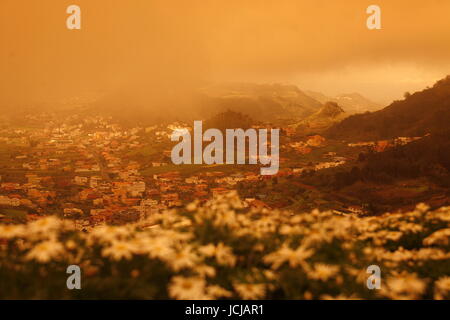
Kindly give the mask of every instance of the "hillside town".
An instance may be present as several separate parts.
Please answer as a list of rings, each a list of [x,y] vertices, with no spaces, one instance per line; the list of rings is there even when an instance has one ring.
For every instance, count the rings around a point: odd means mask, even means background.
[[[186,166],[175,166],[170,161],[170,136],[173,131],[182,128],[193,129],[186,124],[177,122],[147,127],[126,127],[115,123],[113,119],[96,116],[87,117],[74,114],[67,117],[61,117],[54,114],[43,113],[38,115],[27,115],[24,120],[27,126],[19,127],[3,126],[0,132],[0,143],[2,147],[0,195],[0,218],[4,223],[37,219],[48,214],[55,214],[70,220],[82,231],[101,224],[123,224],[140,220],[165,209],[182,206],[194,200],[204,202],[214,196],[229,192],[245,185],[265,184],[281,177],[300,176],[306,173],[345,165],[348,160],[356,159],[356,154],[343,156],[332,151],[323,152],[312,161],[305,157],[318,150],[326,150],[327,140],[319,135],[310,136],[305,139],[297,138],[291,127],[282,128],[280,170],[275,176],[261,176],[255,166],[234,166],[230,169],[225,166],[202,166],[200,170],[186,170]],[[248,206],[267,207],[284,207],[283,202],[267,200],[268,191],[255,194],[246,191],[245,199]],[[393,141],[367,142],[348,144],[348,147],[369,147],[381,151],[396,144],[403,144],[419,139],[403,137]],[[45,126],[37,126],[38,123],[45,123]],[[350,205],[349,211],[354,211]]]

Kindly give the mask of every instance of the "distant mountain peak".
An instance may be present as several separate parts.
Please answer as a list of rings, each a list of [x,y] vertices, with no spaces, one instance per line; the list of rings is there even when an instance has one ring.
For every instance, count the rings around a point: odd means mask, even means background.
[[[344,113],[345,113],[344,109],[335,102],[331,101],[327,101],[319,110],[316,114],[316,115],[320,117],[335,118]]]

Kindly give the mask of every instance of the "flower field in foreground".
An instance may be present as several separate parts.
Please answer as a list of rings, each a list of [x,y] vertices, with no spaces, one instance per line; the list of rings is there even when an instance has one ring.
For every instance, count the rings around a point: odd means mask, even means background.
[[[92,232],[85,233],[74,230],[70,221],[47,217],[25,225],[0,225],[0,298],[93,299],[111,298],[140,299],[389,299],[450,299],[450,206],[433,211],[424,205],[418,205],[414,211],[406,213],[389,213],[376,217],[359,217],[316,211],[304,213],[246,208],[236,194],[232,193],[212,200],[201,206],[191,202],[185,209],[167,211],[148,220],[133,225],[96,227]],[[82,290],[68,290],[66,286],[66,270],[69,265],[80,265],[82,272]],[[366,285],[368,275],[365,270],[371,265],[378,265],[381,269],[381,290],[369,290]]]

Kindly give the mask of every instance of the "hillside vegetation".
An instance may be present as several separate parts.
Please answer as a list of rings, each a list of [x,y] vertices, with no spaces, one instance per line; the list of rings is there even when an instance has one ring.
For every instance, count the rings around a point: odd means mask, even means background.
[[[450,76],[439,81],[432,87],[410,95],[406,93],[404,101],[396,101],[382,110],[371,113],[358,114],[347,118],[327,130],[326,135],[331,138],[344,139],[351,141],[386,139],[401,136],[423,136],[428,133],[436,133],[445,130],[449,127],[450,119]]]

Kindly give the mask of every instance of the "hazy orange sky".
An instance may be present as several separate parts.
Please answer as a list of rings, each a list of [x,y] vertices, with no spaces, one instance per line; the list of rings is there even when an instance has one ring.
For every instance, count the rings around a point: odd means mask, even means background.
[[[155,97],[154,104],[167,95],[176,96],[209,82],[237,81],[293,83],[304,89],[316,90],[328,94],[358,91],[376,101],[385,103],[402,96],[404,92],[421,89],[450,73],[450,0],[347,0],[343,1],[319,0],[187,0],[0,0],[0,106],[47,101],[51,101],[92,92],[110,93],[125,88],[132,88],[141,95]],[[366,26],[366,8],[373,3],[382,8],[382,30],[369,31]],[[72,4],[80,5],[82,12],[82,30],[67,30],[66,25],[66,8]]]

